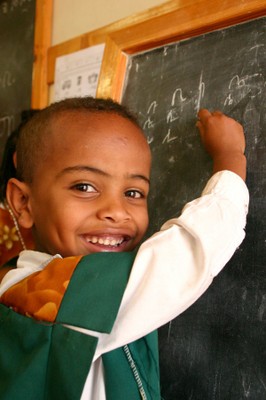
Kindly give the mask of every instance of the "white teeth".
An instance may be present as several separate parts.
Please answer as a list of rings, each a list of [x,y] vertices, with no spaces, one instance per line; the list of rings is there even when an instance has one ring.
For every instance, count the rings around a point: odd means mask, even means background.
[[[112,238],[99,238],[95,236],[88,238],[87,236],[86,241],[89,242],[90,242],[94,244],[99,243],[100,245],[111,246],[115,246],[119,245],[123,242],[123,238],[118,239]]]

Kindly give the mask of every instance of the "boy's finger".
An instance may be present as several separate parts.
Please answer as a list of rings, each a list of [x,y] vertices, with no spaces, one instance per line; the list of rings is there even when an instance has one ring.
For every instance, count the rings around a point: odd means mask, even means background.
[[[201,121],[199,119],[196,123],[196,126],[199,130],[200,135],[203,141],[204,133],[204,127]]]
[[[204,122],[212,115],[210,111],[206,109],[200,109],[198,113],[198,119],[203,122]]]
[[[200,120],[199,119],[196,123],[196,126],[200,131],[202,127],[202,124]]]
[[[224,115],[221,111],[217,110],[215,110],[212,114],[213,116],[217,115],[215,116],[220,116]]]

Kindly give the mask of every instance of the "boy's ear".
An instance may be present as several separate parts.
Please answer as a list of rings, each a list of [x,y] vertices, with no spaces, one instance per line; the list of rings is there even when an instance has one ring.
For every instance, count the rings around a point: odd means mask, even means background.
[[[19,225],[24,228],[31,228],[34,222],[32,216],[30,204],[30,188],[26,183],[22,182],[15,178],[11,178],[8,182],[6,192],[6,198],[9,206],[12,210],[14,214]]]

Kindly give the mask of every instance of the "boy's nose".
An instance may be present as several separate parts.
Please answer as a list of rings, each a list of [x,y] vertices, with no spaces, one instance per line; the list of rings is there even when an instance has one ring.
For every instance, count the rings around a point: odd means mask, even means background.
[[[124,200],[123,199],[119,199],[111,198],[103,203],[99,209],[98,214],[99,218],[102,219],[109,220],[115,222],[121,222],[126,221],[130,219],[130,214],[128,213],[126,205]]]

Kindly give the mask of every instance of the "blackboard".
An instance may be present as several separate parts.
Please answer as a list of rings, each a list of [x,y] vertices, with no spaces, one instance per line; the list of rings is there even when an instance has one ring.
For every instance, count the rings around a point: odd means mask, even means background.
[[[199,195],[211,172],[211,161],[202,148],[195,124],[198,108],[219,109],[243,123],[247,144],[246,152],[248,163],[247,184],[249,188],[251,199],[246,231],[246,238],[226,267],[203,296],[183,314],[159,330],[162,399],[167,400],[266,400],[266,230],[265,225],[266,203],[266,29],[266,18],[261,18],[164,46],[129,56],[122,98],[122,103],[137,113],[153,152],[153,169],[150,202],[150,227],[149,234],[158,229],[165,219],[178,215],[185,203]]]
[[[34,32],[35,10],[35,0],[18,0],[20,1],[9,0],[5,1],[1,0],[0,3],[0,98],[0,164],[2,159],[3,149],[7,138],[10,134],[19,124],[21,120],[21,111],[30,109],[31,105],[32,76],[34,53]]]

